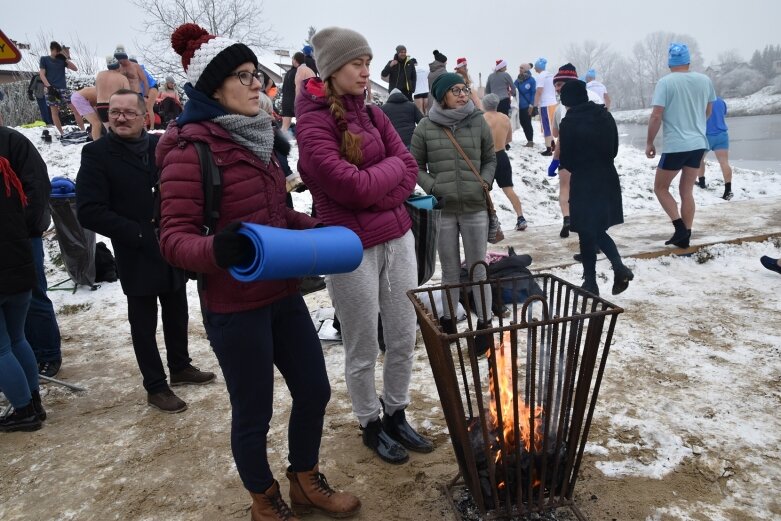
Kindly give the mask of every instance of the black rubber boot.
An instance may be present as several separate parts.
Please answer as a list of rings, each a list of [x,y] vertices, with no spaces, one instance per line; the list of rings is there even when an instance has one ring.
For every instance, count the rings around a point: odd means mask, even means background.
[[[622,264],[613,267],[614,274],[614,278],[612,290],[612,294],[616,295],[621,293],[627,289],[630,281],[634,278],[633,272],[629,268]]]
[[[46,420],[47,416],[45,409],[43,408],[40,393],[39,391],[32,391],[32,403],[35,411],[40,421]]]
[[[494,341],[492,334],[479,334],[475,336],[475,347],[477,356],[483,356],[488,352]],[[477,320],[477,330],[491,329],[493,327],[491,321],[487,321]]]
[[[433,451],[434,447],[432,442],[422,436],[413,429],[406,420],[405,411],[402,409],[397,411],[392,415],[384,414],[382,421],[383,429],[389,436],[409,450],[421,453],[428,453]]]
[[[600,294],[595,272],[590,274],[584,274],[584,281],[580,288],[591,293],[597,296]]]
[[[565,216],[564,218],[563,216],[563,224],[562,228],[560,232],[560,236],[561,238],[565,238],[569,237],[570,229],[570,218],[569,216]]]
[[[455,319],[443,317],[439,317],[439,321],[444,333],[449,334],[453,334],[457,333],[457,328]]]
[[[686,229],[685,225],[680,218],[673,221],[672,222],[675,228],[675,232],[671,238],[665,242],[665,245],[673,245],[682,248],[688,248],[690,241],[691,231]]]
[[[397,464],[405,463],[409,458],[408,454],[404,447],[388,435],[384,430],[381,419],[377,418],[365,427],[361,427],[363,444],[375,451],[380,458],[388,463]]]

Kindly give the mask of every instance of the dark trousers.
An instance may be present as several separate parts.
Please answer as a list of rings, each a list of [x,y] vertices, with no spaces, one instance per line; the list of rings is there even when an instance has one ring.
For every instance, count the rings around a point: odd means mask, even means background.
[[[42,238],[35,237],[30,239],[35,267],[36,279],[35,285],[32,289],[32,296],[25,323],[25,335],[34,353],[38,363],[61,361],[61,338],[58,324],[52,302],[47,295],[47,283],[44,266],[44,255]]]
[[[303,298],[299,293],[284,298],[264,307],[242,312],[223,314],[204,311],[204,325],[212,347],[219,361],[229,394],[232,408],[231,445],[238,472],[246,489],[254,493],[262,493],[271,486],[274,477],[267,460],[267,435],[274,406],[274,366],[278,367],[293,398],[288,428],[289,461],[294,472],[311,471],[318,462],[325,410],[330,397],[330,388],[320,342]]]
[[[526,138],[529,142],[533,141],[533,127],[531,117],[528,111],[528,107],[526,108],[519,108],[518,114],[520,126],[522,127],[524,134]]]
[[[597,246],[603,252],[614,267],[621,265],[622,263],[620,255],[614,242],[605,230],[599,232],[589,231],[579,231],[579,242],[584,272],[586,276],[595,274],[595,270],[597,253]]]
[[[508,116],[509,116],[510,111],[511,107],[511,99],[508,97],[500,100],[498,105],[497,108],[497,112],[500,112]]]
[[[36,98],[37,104],[38,104],[42,119],[43,122],[48,125],[52,125],[53,121],[51,111],[46,102],[46,97]]]
[[[162,391],[168,388],[165,371],[163,366],[156,339],[158,311],[157,304],[158,298],[161,306],[164,338],[166,347],[167,363],[170,372],[177,372],[187,367],[191,362],[188,351],[188,309],[185,285],[177,291],[151,296],[127,296],[128,306],[128,318],[130,325],[132,342],[136,357],[143,379],[143,385],[147,392],[154,393]]]

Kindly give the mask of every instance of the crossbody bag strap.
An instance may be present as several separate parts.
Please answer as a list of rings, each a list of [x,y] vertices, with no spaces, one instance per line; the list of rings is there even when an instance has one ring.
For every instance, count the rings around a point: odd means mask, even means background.
[[[451,130],[446,127],[442,127],[445,133],[454,145],[461,156],[465,160],[473,174],[475,175],[483,190],[489,210],[493,211],[494,207],[489,192],[486,182],[482,178],[474,165],[457,141]]]

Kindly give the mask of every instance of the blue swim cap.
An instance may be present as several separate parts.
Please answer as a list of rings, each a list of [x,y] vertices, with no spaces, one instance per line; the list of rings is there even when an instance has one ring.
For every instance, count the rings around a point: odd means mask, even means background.
[[[596,73],[595,69],[589,69],[586,74],[586,77],[589,78],[596,79]]]
[[[547,63],[547,59],[540,57],[542,58],[538,58],[534,65],[536,69],[537,68],[541,70],[545,70]]]
[[[671,43],[668,50],[668,66],[670,67],[690,64],[690,55],[688,46],[686,44],[678,43]]]

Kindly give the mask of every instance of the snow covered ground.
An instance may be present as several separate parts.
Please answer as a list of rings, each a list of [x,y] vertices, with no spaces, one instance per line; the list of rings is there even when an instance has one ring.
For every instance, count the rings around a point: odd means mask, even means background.
[[[637,276],[627,292],[611,300],[625,309],[618,324],[575,498],[591,520],[780,520],[781,444],[781,303],[778,298],[781,277],[759,266],[759,255],[781,256],[780,237],[760,243],[713,246],[694,256],[627,260]],[[64,337],[62,378],[85,385],[90,391],[77,396],[49,384],[43,398],[51,413],[45,428],[37,433],[4,435],[1,441],[6,464],[0,468],[0,520],[43,519],[246,519],[248,502],[235,473],[229,446],[229,410],[223,384],[181,391],[191,408],[181,415],[163,416],[147,408],[129,338],[124,298],[118,283],[104,284],[98,291],[51,292]],[[365,505],[359,519],[451,519],[439,486],[455,474],[456,466],[422,341],[415,353],[410,416],[438,445],[430,455],[413,455],[409,464],[399,467],[382,464],[361,444],[344,383],[341,345],[329,343],[323,347],[333,390],[323,441],[322,465],[331,483],[357,492]],[[525,141],[517,131],[511,156],[515,183],[531,227],[559,224],[558,179],[546,177],[548,161],[535,150],[520,147]],[[655,164],[637,149],[623,148],[617,159],[627,216],[661,211],[652,191]],[[735,200],[781,196],[781,173],[735,169]],[[77,175],[80,146],[45,145],[40,139],[40,129],[20,129],[39,147],[52,175]],[[275,411],[269,445],[272,469],[284,469],[288,394],[280,378],[275,389]],[[201,328],[195,285],[190,285],[191,349],[195,363],[208,370],[219,370]],[[709,189],[695,191],[698,205],[723,204],[718,164],[708,164]],[[509,229],[516,219],[507,199],[493,190],[503,224]],[[579,265],[553,270],[553,274],[574,282],[581,278]],[[311,309],[330,306],[326,292],[306,296]],[[49,284],[68,278],[63,269],[48,264]],[[308,210],[312,201],[307,192],[293,195],[297,209]],[[608,281],[612,274],[600,263],[599,276]]]

